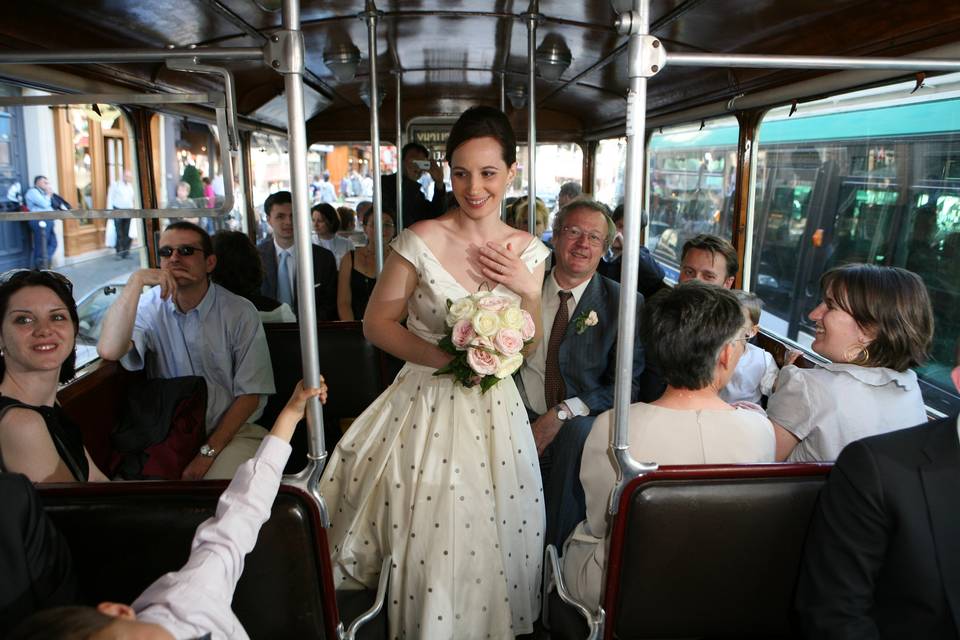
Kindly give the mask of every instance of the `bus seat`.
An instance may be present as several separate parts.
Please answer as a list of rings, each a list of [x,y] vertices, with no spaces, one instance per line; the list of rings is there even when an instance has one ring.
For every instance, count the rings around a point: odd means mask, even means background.
[[[606,638],[673,638],[688,637],[789,638],[797,634],[791,608],[806,534],[818,496],[831,466],[827,464],[773,464],[765,465],[668,466],[633,480],[623,492],[610,543],[604,600]],[[553,591],[547,607],[550,630],[555,638],[586,638],[588,629],[584,620]]]
[[[95,464],[104,471],[109,470],[113,450],[109,436],[119,421],[128,387],[135,381],[144,379],[144,372],[128,372],[116,362],[101,360],[87,367],[81,377],[64,386],[58,393],[58,399],[65,413],[80,429],[84,444]]]
[[[390,383],[390,367],[387,356],[364,338],[361,321],[351,322],[319,322],[317,326],[320,369],[329,390],[328,401],[323,410],[327,451],[331,450],[339,438],[341,421],[359,416]],[[274,373],[276,393],[269,399],[259,422],[266,427],[271,425],[287,401],[295,385],[303,376],[298,325],[287,323],[268,323],[264,325]],[[298,429],[292,441],[293,451],[287,466],[287,472],[299,472],[306,464],[307,438],[306,429]]]
[[[778,366],[782,368],[785,356],[790,347],[785,343],[770,334],[761,331],[755,336],[756,345],[763,349],[772,355]],[[803,354],[793,363],[800,368],[812,368],[816,366],[816,362],[805,354]]]
[[[41,485],[38,490],[48,512],[71,546],[83,603],[93,605],[105,600],[131,603],[147,586],[164,573],[178,569],[186,562],[196,527],[214,514],[218,498],[226,485],[225,480],[188,483],[150,482],[74,485]],[[281,486],[269,520],[262,528],[255,549],[248,556],[233,599],[233,609],[252,638],[337,638],[338,613],[333,595],[331,567],[325,530],[321,527],[317,505],[307,494],[289,486]]]

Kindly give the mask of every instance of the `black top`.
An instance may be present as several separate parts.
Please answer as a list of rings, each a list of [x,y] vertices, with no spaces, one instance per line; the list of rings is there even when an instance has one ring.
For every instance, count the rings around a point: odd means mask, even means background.
[[[376,278],[371,278],[365,275],[356,269],[356,260],[355,251],[351,251],[351,265],[352,265],[350,277],[351,299],[351,306],[355,320],[362,320],[368,302],[376,283]]]
[[[81,433],[79,427],[68,418],[59,405],[53,407],[28,405],[10,397],[0,396],[0,413],[4,412],[8,407],[16,407],[34,410],[41,415],[61,459],[73,475],[75,480],[83,482],[89,480],[89,468],[82,441]]]

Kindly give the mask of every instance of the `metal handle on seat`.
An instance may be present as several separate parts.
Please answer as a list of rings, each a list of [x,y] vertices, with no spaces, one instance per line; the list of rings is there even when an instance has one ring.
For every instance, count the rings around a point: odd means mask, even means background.
[[[379,614],[383,606],[390,575],[392,564],[392,556],[388,555],[383,560],[376,596],[373,604],[369,609],[358,616],[348,627],[346,631],[340,633],[341,640],[354,640],[360,628]]]
[[[602,636],[605,617],[605,610],[599,605],[596,612],[591,612],[587,605],[574,598],[566,588],[560,568],[557,551],[555,545],[549,544],[546,548],[546,562],[544,568],[542,619],[545,626],[549,624],[548,596],[552,587],[556,587],[557,592],[563,602],[575,608],[586,621],[589,628],[588,640],[597,640]]]

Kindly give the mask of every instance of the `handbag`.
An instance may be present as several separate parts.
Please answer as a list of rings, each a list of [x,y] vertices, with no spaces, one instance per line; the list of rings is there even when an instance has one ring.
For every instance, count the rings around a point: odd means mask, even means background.
[[[205,380],[198,375],[166,379],[158,378],[132,384],[125,399],[122,415],[110,438],[114,452],[110,467],[112,477],[128,480],[160,479],[179,480],[184,469],[196,456],[206,437],[205,420],[207,393]]]

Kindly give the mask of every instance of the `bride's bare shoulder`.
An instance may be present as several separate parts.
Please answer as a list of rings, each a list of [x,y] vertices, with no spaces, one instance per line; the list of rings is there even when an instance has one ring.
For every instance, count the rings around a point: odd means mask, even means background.
[[[409,227],[410,230],[415,233],[422,239],[428,242],[432,240],[442,241],[451,231],[451,226],[445,215],[438,218],[419,221]]]
[[[515,233],[510,234],[507,243],[510,244],[514,251],[519,254],[525,251],[535,239],[530,233],[520,230],[516,230]]]

